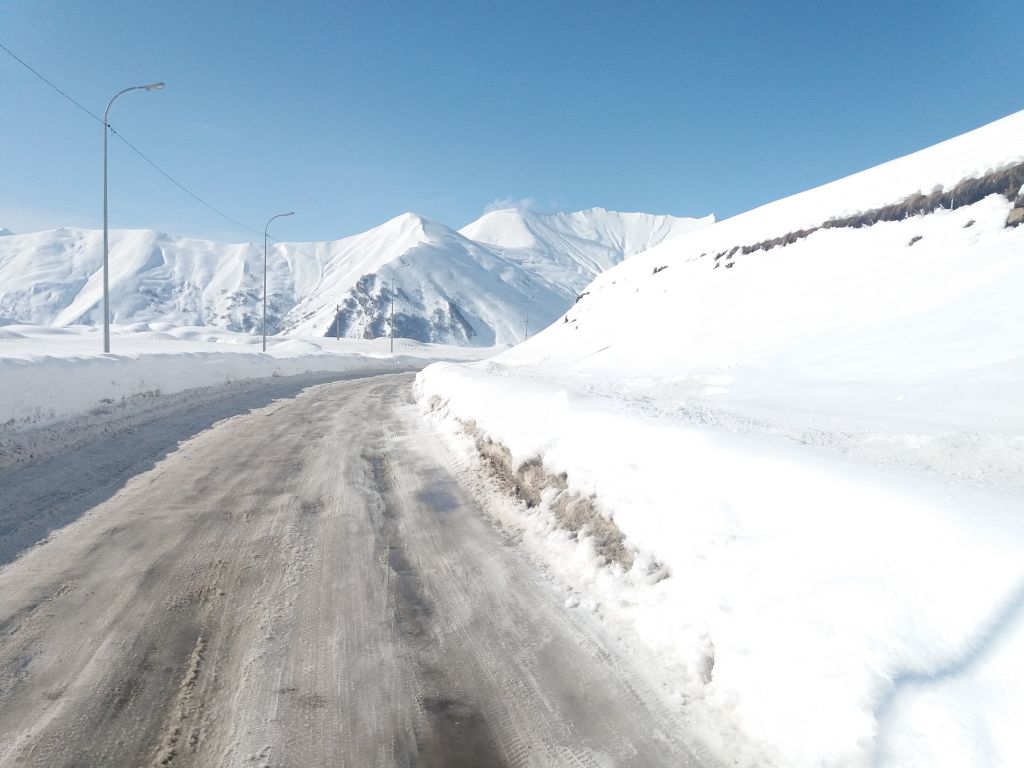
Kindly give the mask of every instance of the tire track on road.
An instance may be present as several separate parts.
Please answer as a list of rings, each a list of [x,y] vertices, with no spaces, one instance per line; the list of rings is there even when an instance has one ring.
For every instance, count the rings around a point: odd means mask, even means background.
[[[0,766],[50,766],[272,768],[331,766],[395,768],[682,766],[698,764],[672,727],[678,722],[593,624],[575,617],[524,556],[501,537],[442,462],[408,396],[412,376],[395,375],[322,384],[201,433],[46,542],[0,570],[0,761]]]

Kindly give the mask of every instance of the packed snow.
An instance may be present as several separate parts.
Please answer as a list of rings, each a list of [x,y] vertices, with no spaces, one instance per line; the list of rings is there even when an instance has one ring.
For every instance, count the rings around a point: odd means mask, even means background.
[[[548,215],[514,211],[491,213],[463,231],[478,231],[487,242],[478,242],[443,225],[412,214],[404,214],[365,233],[329,242],[271,244],[268,249],[268,332],[275,335],[340,336],[370,339],[391,334],[393,309],[395,335],[427,342],[487,347],[515,343],[559,317],[597,273],[648,246],[711,223],[711,218],[691,219],[592,210],[571,214]],[[224,244],[144,230],[112,230],[110,234],[110,286],[112,323],[160,322],[246,332],[261,329],[264,243]],[[64,228],[52,231],[8,236],[0,240],[0,315],[24,322],[57,326],[102,323],[102,231]],[[538,233],[525,245],[520,229]]]
[[[663,684],[722,757],[744,766],[1016,766],[1024,764],[1024,559],[1024,227],[1012,227],[1015,191],[873,225],[816,229],[764,251],[743,248],[944,189],[1024,162],[1024,112],[933,147],[657,245],[600,274],[565,315],[539,335],[485,362],[431,364],[417,378],[417,395],[425,413],[446,438],[496,518],[544,562],[566,594],[567,610],[593,610],[652,660]],[[572,521],[581,499],[614,524]],[[629,556],[607,555],[621,536]]]

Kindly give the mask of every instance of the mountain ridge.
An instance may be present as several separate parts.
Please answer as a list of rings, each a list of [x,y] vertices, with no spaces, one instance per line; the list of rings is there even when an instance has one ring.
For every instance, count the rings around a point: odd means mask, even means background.
[[[333,241],[276,243],[268,247],[268,330],[271,334],[377,336],[391,332],[391,294],[395,295],[395,334],[425,341],[479,345],[512,344],[561,316],[581,289],[604,269],[632,255],[636,243],[659,242],[672,235],[705,226],[709,220],[610,212],[600,208],[568,214],[529,214],[533,235],[528,249],[503,242],[504,233],[488,229],[489,243],[478,242],[462,233],[490,214],[460,230],[408,211],[364,232]],[[259,332],[261,327],[263,256],[262,243],[227,244],[144,229],[110,231],[111,309],[113,323],[165,321],[181,325],[206,325],[241,332]],[[0,315],[49,326],[102,323],[102,232],[61,227],[53,231],[7,236],[0,243]]]

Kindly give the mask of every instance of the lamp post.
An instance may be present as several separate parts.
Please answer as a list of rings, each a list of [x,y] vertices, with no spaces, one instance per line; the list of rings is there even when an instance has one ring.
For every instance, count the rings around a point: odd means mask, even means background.
[[[336,337],[336,341],[340,341],[340,316],[341,308],[340,304],[336,305],[335,323]]]
[[[103,117],[104,131],[103,154],[103,283],[104,353],[110,353],[110,337],[109,326],[110,320],[109,297],[109,248],[108,225],[108,156],[109,112],[116,99],[120,96],[130,91],[141,90],[151,91],[165,88],[164,82],[156,82],[145,85],[134,86],[123,89],[113,96],[108,103]]]
[[[409,262],[405,262],[400,264],[398,268],[392,267],[392,274],[390,319],[390,353],[393,354],[394,348],[394,304],[395,294],[397,289],[395,283],[395,274],[399,268],[400,269],[409,266]]]
[[[262,334],[262,351],[266,353],[266,324],[267,302],[267,250],[268,232],[271,222],[278,218],[294,215],[294,211],[277,214],[271,217],[267,222],[265,229],[263,284]]]

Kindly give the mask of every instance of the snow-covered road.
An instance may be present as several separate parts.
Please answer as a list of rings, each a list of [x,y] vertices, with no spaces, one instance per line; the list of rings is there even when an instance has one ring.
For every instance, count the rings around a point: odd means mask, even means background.
[[[82,516],[0,569],[0,765],[407,766],[687,766],[700,762],[682,738],[680,723],[592,615],[570,610],[529,560],[486,519],[452,476],[444,453],[410,402],[411,374],[321,383],[205,429],[171,452],[141,440],[140,472]],[[70,455],[53,464],[49,484],[71,497],[90,482]],[[0,491],[0,506],[11,504],[10,491],[31,467],[9,473]]]

